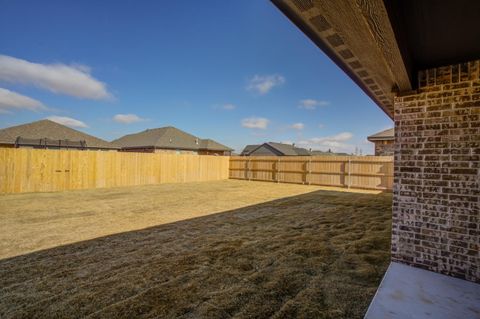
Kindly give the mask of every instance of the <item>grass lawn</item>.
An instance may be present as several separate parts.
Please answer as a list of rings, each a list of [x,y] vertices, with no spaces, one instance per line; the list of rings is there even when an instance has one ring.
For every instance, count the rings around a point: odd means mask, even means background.
[[[319,187],[229,180],[217,182],[178,184],[53,193],[8,195],[0,196],[0,317],[53,317],[130,318],[134,317],[189,318],[293,318],[362,318],[389,261],[391,194],[357,193],[333,191]]]

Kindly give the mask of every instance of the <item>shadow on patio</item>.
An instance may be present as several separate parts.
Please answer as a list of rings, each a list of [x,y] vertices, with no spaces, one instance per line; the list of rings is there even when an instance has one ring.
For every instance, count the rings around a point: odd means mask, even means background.
[[[363,316],[389,262],[391,215],[391,194],[374,195],[325,191],[304,194],[206,216],[98,238],[6,259],[0,261],[0,314],[1,318],[18,317],[125,317],[170,317],[193,318],[266,317],[287,318],[295,317],[316,318],[359,318]]]

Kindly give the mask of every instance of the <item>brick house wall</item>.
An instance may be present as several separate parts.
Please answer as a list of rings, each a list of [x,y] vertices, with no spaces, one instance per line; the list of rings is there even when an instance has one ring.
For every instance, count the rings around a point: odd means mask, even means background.
[[[150,153],[154,153],[154,148],[148,147],[144,148],[135,148],[121,149],[118,151],[123,152],[135,152]]]
[[[395,131],[395,150],[394,155],[395,171],[393,199],[392,260],[404,263],[480,283],[480,100],[480,61],[466,63],[422,71],[418,73],[419,89],[396,98],[394,111]]]
[[[190,154],[194,155],[198,154],[198,152],[193,150],[171,149],[166,149],[156,148],[154,152],[157,153],[162,153],[179,154]]]
[[[164,149],[149,147],[145,147],[147,148],[131,148],[119,150],[122,152],[132,152],[153,153],[162,153],[181,154],[198,154],[198,152],[197,151],[189,150],[184,150],[168,149]]]
[[[392,140],[384,140],[382,141],[376,141],[374,142],[375,146],[375,156],[392,156],[394,153],[394,141]]]
[[[201,150],[197,153],[200,155],[209,155],[226,156],[230,156],[230,152],[228,151],[224,151],[206,150]]]

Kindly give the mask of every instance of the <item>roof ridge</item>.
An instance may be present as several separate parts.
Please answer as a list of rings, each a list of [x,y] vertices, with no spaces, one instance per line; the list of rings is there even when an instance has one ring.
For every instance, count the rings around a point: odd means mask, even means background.
[[[156,128],[154,129],[160,132],[160,133],[156,139],[154,143],[154,145],[157,145],[162,137],[167,133],[167,131],[171,130],[172,127],[171,126],[167,126],[165,127]]]
[[[17,137],[38,138],[51,138],[53,132],[53,136],[60,134],[64,136],[61,140],[71,140],[83,139],[91,141],[87,145],[88,148],[92,143],[104,148],[116,148],[116,145],[108,141],[87,133],[48,119],[43,119],[31,122],[8,127],[0,130],[3,135],[9,139],[8,143],[12,144]]]

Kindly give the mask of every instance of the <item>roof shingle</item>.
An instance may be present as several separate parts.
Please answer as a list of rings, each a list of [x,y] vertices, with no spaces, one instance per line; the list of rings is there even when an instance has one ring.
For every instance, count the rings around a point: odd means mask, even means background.
[[[309,151],[307,149],[303,148],[296,147],[292,144],[288,144],[272,142],[267,143],[255,145],[247,145],[243,150],[241,154],[242,155],[248,155],[263,145],[267,145],[267,147],[273,148],[284,156],[307,156],[311,155]]]
[[[386,140],[393,140],[394,138],[394,128],[390,128],[390,129],[385,130],[374,134],[367,137],[367,138],[369,141]]]
[[[232,149],[228,147],[210,139],[202,139],[178,129],[174,127],[169,126],[167,127],[151,129],[136,133],[127,135],[113,141],[117,145],[123,148],[147,148],[152,147],[156,148],[171,149],[198,150],[232,151]]]
[[[5,144],[15,144],[18,137],[29,139],[44,139],[59,140],[82,141],[86,141],[86,148],[105,149],[118,149],[117,146],[109,142],[79,131],[46,119],[6,128],[0,130],[0,143]]]

